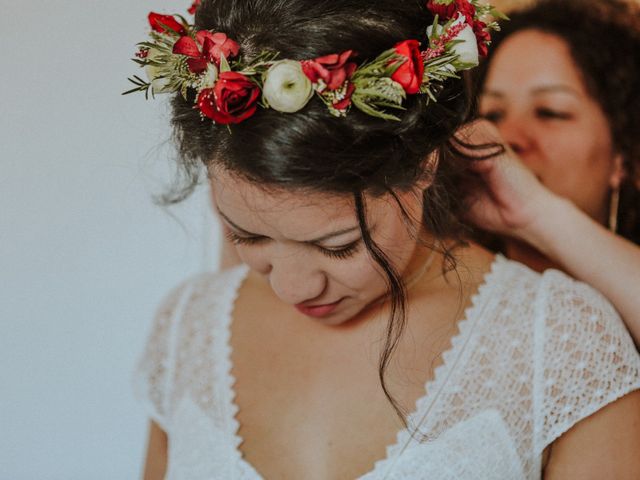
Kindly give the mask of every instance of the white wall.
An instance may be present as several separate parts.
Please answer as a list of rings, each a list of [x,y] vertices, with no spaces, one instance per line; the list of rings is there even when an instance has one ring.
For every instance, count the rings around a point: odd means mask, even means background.
[[[172,149],[165,143],[169,135],[167,106],[162,101],[146,102],[143,96],[119,96],[128,87],[126,77],[139,71],[129,59],[147,32],[147,11],[185,11],[191,1],[60,0],[23,2],[0,0],[0,275],[0,480],[106,480],[133,479],[139,475],[147,426],[143,411],[133,398],[130,386],[131,370],[143,344],[155,308],[162,295],[186,275],[215,265],[218,237],[208,210],[206,190],[174,211],[184,226],[152,203],[152,194],[161,191]]]

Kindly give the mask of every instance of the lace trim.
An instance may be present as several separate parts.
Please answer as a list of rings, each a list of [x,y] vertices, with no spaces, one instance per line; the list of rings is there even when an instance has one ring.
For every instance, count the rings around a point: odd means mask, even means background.
[[[430,408],[435,402],[438,396],[463,354],[467,349],[463,348],[468,342],[474,327],[481,316],[482,311],[486,306],[491,298],[490,293],[498,284],[493,279],[500,273],[500,267],[506,264],[506,259],[498,253],[492,263],[489,272],[486,273],[482,282],[475,293],[471,298],[469,306],[465,310],[462,320],[458,322],[458,333],[451,338],[451,345],[442,355],[442,362],[434,371],[433,378],[425,383],[425,394],[416,401],[416,408],[407,418],[409,427],[421,425],[427,416]],[[403,428],[397,433],[396,442],[386,447],[386,456],[375,462],[372,472],[359,478],[363,479],[380,471],[384,471],[385,478],[402,454],[411,443],[415,440],[408,428]]]
[[[232,372],[231,325],[234,307],[238,297],[240,288],[249,271],[249,266],[241,265],[234,269],[230,284],[224,290],[230,294],[223,304],[221,315],[221,321],[218,345],[216,349],[219,375],[215,376],[221,381],[219,386],[226,411],[225,419],[228,423],[228,430],[231,436],[234,455],[236,463],[244,461],[240,447],[244,441],[239,434],[240,424],[236,417],[240,409],[235,401],[235,387],[236,380]]]

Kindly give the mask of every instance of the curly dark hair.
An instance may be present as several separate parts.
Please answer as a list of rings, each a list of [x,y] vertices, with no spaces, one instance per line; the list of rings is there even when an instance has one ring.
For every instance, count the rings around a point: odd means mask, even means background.
[[[385,385],[384,372],[404,328],[406,304],[405,286],[385,254],[371,238],[367,223],[365,193],[376,195],[390,194],[399,202],[395,192],[410,189],[426,174],[432,185],[423,193],[425,226],[438,237],[457,240],[456,245],[462,245],[469,229],[462,220],[465,207],[461,187],[470,175],[467,158],[458,151],[459,144],[452,136],[469,117],[470,100],[466,82],[452,77],[437,92],[437,102],[427,102],[425,96],[413,95],[406,100],[400,121],[385,121],[352,109],[346,118],[332,117],[319,99],[313,99],[297,114],[285,114],[269,109],[260,109],[247,121],[228,127],[203,120],[193,105],[193,93],[186,100],[177,94],[173,100],[173,128],[185,182],[165,199],[169,204],[187,196],[201,179],[202,166],[220,166],[267,188],[279,188],[351,195],[366,249],[386,276],[392,309],[379,367],[381,387],[402,419],[404,410],[393,400]],[[224,32],[240,44],[242,55],[249,61],[265,50],[280,52],[281,59],[310,59],[351,49],[358,53],[358,62],[372,59],[401,40],[425,38],[426,27],[435,20],[423,0],[378,0],[233,0],[204,0],[196,12],[196,28]],[[425,172],[425,160],[435,151],[439,157],[438,168]],[[444,249],[447,268],[454,268],[453,249]]]
[[[640,245],[640,134],[640,96],[637,91],[640,86],[640,4],[634,1],[618,0],[541,0],[529,6],[509,13],[510,21],[502,25],[502,31],[495,35],[491,52],[477,73],[477,79],[474,83],[481,87],[484,82],[492,58],[501,43],[512,34],[525,30],[536,30],[559,37],[568,45],[573,59],[581,73],[588,92],[599,105],[608,119],[615,148],[623,155],[627,175],[621,186],[618,225],[618,234]]]

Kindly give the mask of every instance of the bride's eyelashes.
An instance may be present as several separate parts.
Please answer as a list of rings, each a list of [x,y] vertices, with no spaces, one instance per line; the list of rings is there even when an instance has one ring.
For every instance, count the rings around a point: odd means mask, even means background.
[[[313,244],[311,245],[321,252],[321,253],[330,258],[341,259],[346,259],[355,255],[359,250],[361,242],[360,238],[355,241],[343,246],[334,248],[328,248]],[[229,230],[225,233],[227,238],[233,245],[252,246],[264,243],[270,240],[268,237],[260,236],[241,236]]]

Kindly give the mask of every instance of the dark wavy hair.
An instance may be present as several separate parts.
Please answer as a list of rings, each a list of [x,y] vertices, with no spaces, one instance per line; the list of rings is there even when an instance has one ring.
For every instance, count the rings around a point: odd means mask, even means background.
[[[469,94],[463,79],[450,79],[437,93],[437,102],[427,103],[424,96],[413,95],[408,98],[400,121],[385,121],[352,109],[346,118],[332,117],[319,99],[313,99],[297,114],[285,114],[269,109],[259,109],[250,119],[229,128],[202,119],[193,105],[193,95],[186,100],[177,94],[173,100],[173,127],[184,181],[165,198],[167,203],[180,201],[192,191],[202,177],[202,167],[220,166],[250,181],[268,188],[343,194],[351,195],[365,246],[386,276],[392,311],[379,367],[379,375],[384,393],[404,422],[402,410],[385,386],[385,369],[404,329],[406,306],[406,288],[385,254],[372,239],[368,228],[365,193],[376,195],[390,194],[398,201],[395,192],[409,190],[426,174],[432,184],[424,193],[424,225],[438,237],[457,240],[462,245],[468,229],[462,220],[465,208],[459,186],[468,180],[468,160],[458,152],[460,144],[451,137],[469,117]],[[423,0],[378,0],[204,0],[196,12],[196,27],[224,32],[240,44],[242,55],[249,60],[265,50],[278,51],[281,58],[303,60],[351,49],[358,53],[358,62],[374,58],[401,40],[425,38],[426,27],[434,21]],[[438,168],[425,172],[425,160],[435,151],[440,159]],[[451,249],[443,250],[451,269],[456,264]]]
[[[481,67],[476,71],[477,77],[475,84],[481,89],[493,56],[503,41],[511,35],[524,30],[536,30],[559,37],[568,45],[573,59],[581,73],[588,92],[601,108],[608,120],[615,148],[623,155],[627,175],[621,186],[618,225],[618,234],[640,245],[640,96],[638,92],[640,85],[640,4],[634,1],[618,0],[541,0],[530,6],[509,13],[510,21],[502,25],[502,31],[495,35],[491,52]]]

